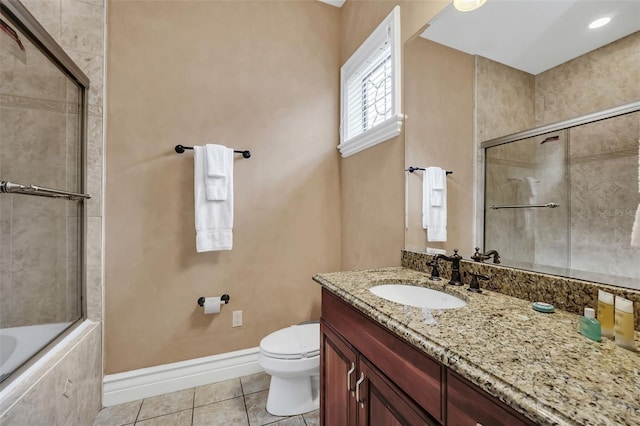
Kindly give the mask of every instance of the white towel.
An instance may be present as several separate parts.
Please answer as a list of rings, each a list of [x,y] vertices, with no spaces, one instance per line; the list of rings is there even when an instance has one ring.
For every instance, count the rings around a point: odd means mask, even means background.
[[[227,196],[225,200],[208,200],[206,196],[206,155],[205,148],[200,146],[194,146],[194,190],[195,210],[196,246],[197,252],[220,250],[232,250],[233,236],[232,232],[233,224],[233,158],[229,161],[228,172],[225,179]],[[230,154],[233,155],[233,149]]]
[[[207,200],[226,200],[228,195],[228,177],[230,169],[233,164],[233,150],[222,145],[208,144],[205,147],[205,167],[206,173],[205,178],[205,191]]]
[[[446,178],[446,171],[436,167],[432,168],[428,168],[425,172],[430,174],[431,184],[431,206],[437,207],[442,206],[444,199],[444,193]]]
[[[631,242],[631,246],[636,247],[640,247],[640,203],[637,208],[634,224],[632,229]],[[640,194],[640,139],[638,140],[639,146],[638,161],[639,165],[638,170],[638,190]]]
[[[427,230],[428,241],[447,241],[447,232],[446,228],[447,222],[447,204],[446,171],[438,167],[428,167],[423,174],[423,193],[422,220],[423,228]],[[431,202],[433,198],[439,198],[439,205],[435,205]]]

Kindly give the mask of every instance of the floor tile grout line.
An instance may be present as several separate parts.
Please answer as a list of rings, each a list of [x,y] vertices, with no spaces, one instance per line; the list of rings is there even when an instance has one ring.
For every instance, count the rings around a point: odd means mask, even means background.
[[[193,388],[192,408],[191,422],[191,426],[193,426],[194,421],[195,409],[195,401],[196,391],[196,387]]]
[[[190,410],[194,410],[189,408],[188,408],[180,410],[174,411],[173,411],[162,414],[156,415],[154,415],[150,417],[142,419],[136,419],[135,423],[139,422],[140,421],[144,421],[170,415],[179,413]]]
[[[246,401],[246,397],[244,394],[244,390],[243,393],[242,398],[245,411],[245,414],[247,422],[248,425],[251,426],[251,423],[248,411],[248,409]]]
[[[141,401],[139,408],[133,423],[135,424],[138,420],[138,418],[140,414],[142,406],[144,402],[144,397]]]

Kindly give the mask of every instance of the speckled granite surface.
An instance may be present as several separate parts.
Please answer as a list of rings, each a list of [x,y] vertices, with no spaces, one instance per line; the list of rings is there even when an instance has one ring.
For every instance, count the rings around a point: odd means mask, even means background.
[[[598,288],[634,301],[634,330],[640,330],[640,291],[591,282],[500,266],[489,263],[480,263],[468,260],[461,260],[461,271],[480,273],[492,278],[488,281],[481,281],[481,287],[507,295],[530,301],[539,301],[553,304],[556,308],[581,315],[587,306],[597,310]],[[403,249],[401,259],[401,265],[408,268],[430,273],[432,268],[427,264],[433,257],[425,253]],[[449,279],[451,274],[451,262],[439,261],[441,276]],[[468,283],[471,277],[463,277],[463,282]]]
[[[322,274],[314,277],[315,281],[369,317],[488,392],[540,424],[575,425],[640,425],[640,353],[617,347],[612,341],[594,342],[577,333],[578,315],[558,310],[551,315],[532,311],[530,302],[491,291],[475,294],[460,288],[428,280],[429,274],[402,267]],[[429,325],[424,322],[421,308],[409,307],[384,300],[372,294],[368,289],[380,283],[405,283],[443,290],[463,298],[468,304],[464,308],[435,312],[436,324]],[[640,337],[636,332],[636,347],[640,349]]]

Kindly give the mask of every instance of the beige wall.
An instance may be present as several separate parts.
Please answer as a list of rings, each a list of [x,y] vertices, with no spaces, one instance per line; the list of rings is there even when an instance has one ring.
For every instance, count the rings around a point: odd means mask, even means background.
[[[476,56],[476,89],[477,108],[476,113],[477,139],[481,142],[535,127],[535,76],[530,74],[480,56]]]
[[[342,160],[340,166],[342,217],[342,270],[400,265],[400,251],[404,246],[404,179],[405,157],[404,132],[398,137]],[[432,17],[436,15],[449,2],[443,1],[368,1],[348,0],[342,8],[341,47],[341,66],[398,3],[401,8],[401,35],[403,44]]]
[[[427,235],[421,224],[423,172],[409,173],[407,177],[408,189],[408,223],[405,245],[408,249],[424,250],[426,246],[446,249],[448,253],[458,247],[461,254],[468,255],[472,253],[473,241],[473,181],[474,177],[473,162],[473,109],[474,57],[422,38],[417,37],[406,43],[404,52],[405,82],[405,112],[407,116],[405,126],[406,166],[424,167],[437,166],[454,172],[447,177],[447,242],[427,242]]]
[[[534,76],[482,57],[477,58],[476,76],[477,108],[477,139],[481,142],[536,127],[600,111],[640,99],[640,31],[564,63]]]
[[[338,121],[340,9],[316,1],[222,2],[180,2],[114,1],[109,3],[108,127],[106,204],[106,374],[255,347],[270,331],[320,316],[320,288],[310,279],[314,273],[340,270],[340,223]],[[193,152],[178,155],[172,150],[176,144],[197,145],[216,142],[238,149],[251,149],[252,159],[236,157],[234,178],[235,218],[233,251],[196,253],[193,211]],[[205,316],[196,303],[198,297],[229,293],[232,301],[217,315]],[[244,326],[231,328],[232,310],[244,311]]]
[[[563,120],[610,108],[640,99],[640,31],[628,36],[539,74],[535,76],[535,103],[536,125],[538,126]]]

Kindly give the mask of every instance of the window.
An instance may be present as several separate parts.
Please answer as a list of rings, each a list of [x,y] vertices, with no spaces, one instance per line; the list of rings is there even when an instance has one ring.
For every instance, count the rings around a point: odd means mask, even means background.
[[[341,68],[341,142],[338,147],[343,157],[351,155],[397,136],[401,130],[403,116],[400,111],[400,9],[397,5],[393,10]]]

